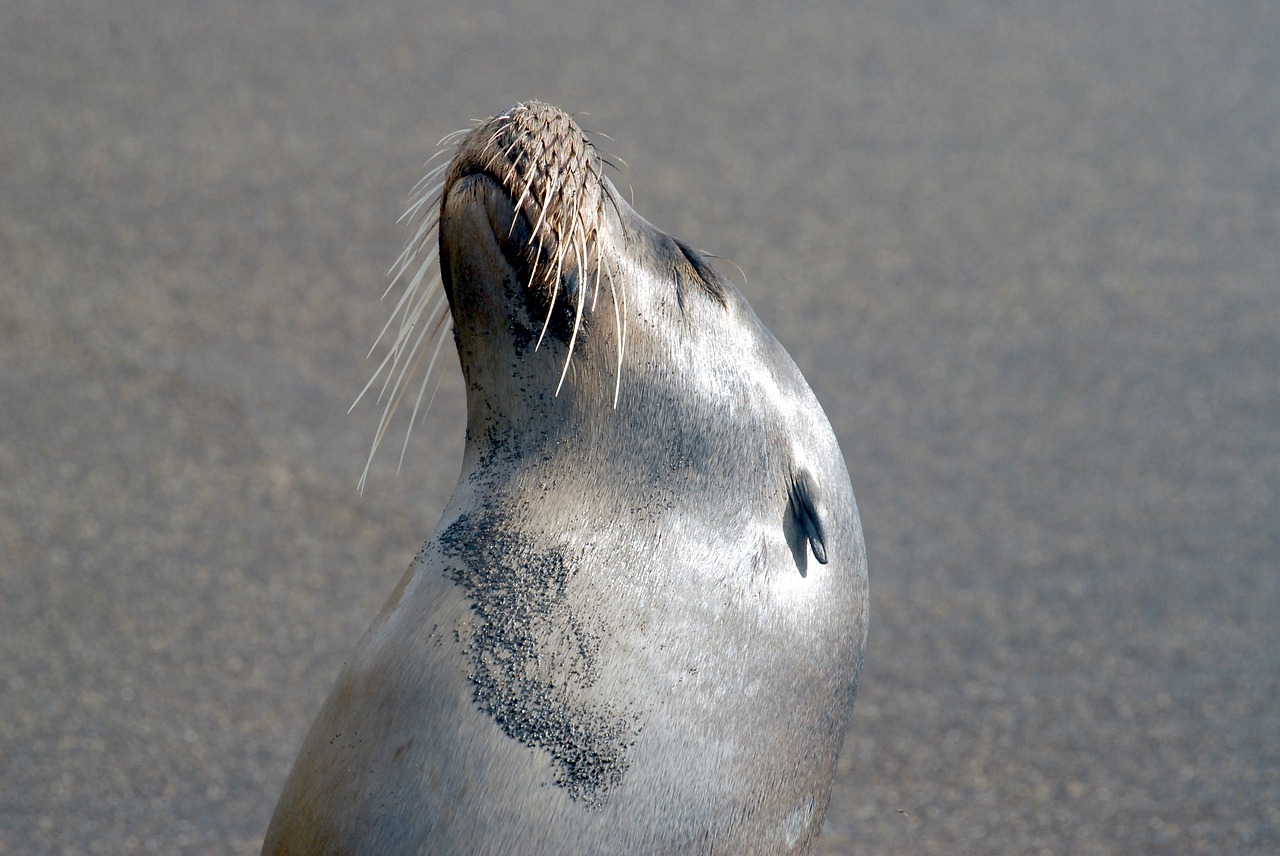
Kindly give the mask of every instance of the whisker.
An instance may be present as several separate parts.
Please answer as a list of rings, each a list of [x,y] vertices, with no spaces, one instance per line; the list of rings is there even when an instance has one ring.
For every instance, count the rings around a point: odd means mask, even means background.
[[[535,347],[535,352],[539,349],[547,331],[554,309],[555,303],[559,290],[562,267],[563,253],[559,251],[557,258],[555,275],[552,281],[552,292],[546,317],[541,331]]]
[[[410,384],[427,363],[422,389],[435,372],[438,356],[451,324],[447,300],[441,286],[438,263],[439,203],[452,157],[431,165],[440,157],[452,154],[462,138],[471,133],[471,129],[459,129],[442,138],[437,150],[425,163],[429,168],[410,193],[410,203],[397,222],[416,221],[413,232],[387,273],[390,280],[383,299],[400,283],[403,291],[369,351],[370,357],[394,329],[387,352],[353,402],[351,409],[369,394],[371,389],[381,380],[377,401],[386,399],[366,462],[357,486],[362,494],[367,483],[372,463]],[[421,403],[420,390],[406,434],[406,442]],[[432,346],[424,348],[424,342],[432,342]]]
[[[582,235],[579,230],[576,234],[578,241],[573,245],[577,255],[578,269],[578,298],[573,328],[571,334],[564,365],[557,385],[555,394],[558,396],[563,384],[571,362],[577,337],[581,324],[585,299],[585,290],[583,281],[586,261]]]
[[[440,325],[444,317],[435,325],[437,329],[432,333],[431,338],[435,343],[432,349],[426,371],[422,373],[422,382],[411,413],[400,456],[397,466],[397,473],[400,472],[413,427],[415,423],[427,384],[435,373],[434,371],[438,357],[447,337],[440,335]],[[434,397],[434,391],[431,399],[428,403],[428,412]],[[440,379],[437,375],[436,382],[436,389],[438,389]]]

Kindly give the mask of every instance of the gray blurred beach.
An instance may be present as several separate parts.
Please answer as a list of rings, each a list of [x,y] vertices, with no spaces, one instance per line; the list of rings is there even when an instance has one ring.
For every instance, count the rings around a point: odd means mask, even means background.
[[[395,222],[442,136],[534,97],[572,110],[620,169],[612,178],[646,219],[715,256],[804,371],[836,429],[858,493],[872,576],[872,627],[866,665],[819,852],[823,854],[1280,854],[1280,4],[1267,0],[1088,0],[1040,5],[974,0],[562,4],[8,1],[0,11],[0,854],[256,853],[286,772],[336,672],[433,528],[458,474],[465,408],[455,359],[397,474],[401,432],[385,443],[363,496],[355,488],[380,411],[368,402],[345,414],[377,362],[364,358],[393,304],[378,301],[408,228]]]

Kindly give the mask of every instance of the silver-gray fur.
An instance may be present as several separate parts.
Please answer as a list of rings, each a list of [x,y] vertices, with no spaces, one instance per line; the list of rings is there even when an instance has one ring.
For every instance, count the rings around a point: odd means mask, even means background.
[[[306,739],[269,827],[263,853],[806,853],[816,841],[857,686],[867,628],[867,576],[862,534],[847,470],[828,421],[796,366],[735,289],[695,251],[641,219],[602,175],[598,155],[566,113],[531,101],[479,125],[461,144],[444,177],[439,213],[439,259],[468,396],[467,442],[459,482],[438,526],[347,663]]]

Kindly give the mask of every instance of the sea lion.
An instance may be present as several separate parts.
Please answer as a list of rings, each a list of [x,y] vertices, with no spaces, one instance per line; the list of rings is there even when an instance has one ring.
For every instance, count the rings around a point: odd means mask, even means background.
[[[861,669],[868,611],[865,548],[847,469],[828,421],[794,363],[734,288],[693,248],[642,220],[602,173],[601,158],[573,120],[554,106],[528,101],[478,125],[461,143],[443,175],[438,212],[439,267],[467,392],[466,444],[458,485],[438,525],[344,668],[304,742],[267,831],[264,854],[583,853],[806,853],[819,833]],[[426,213],[398,268],[411,283],[387,369],[393,406],[409,391],[415,372],[444,323],[421,284],[431,258],[411,272],[431,238],[433,217]],[[413,209],[421,218],[435,196],[428,186]]]

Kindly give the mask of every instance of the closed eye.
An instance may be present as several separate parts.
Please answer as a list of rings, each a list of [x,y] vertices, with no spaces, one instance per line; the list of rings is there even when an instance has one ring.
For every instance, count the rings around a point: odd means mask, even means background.
[[[691,282],[698,285],[704,293],[712,298],[723,307],[727,307],[726,289],[724,281],[716,270],[705,261],[705,254],[693,248],[678,238],[670,238],[679,249],[686,264],[679,264],[677,271],[677,278],[680,283]],[[677,296],[683,309],[683,295],[678,292]]]

